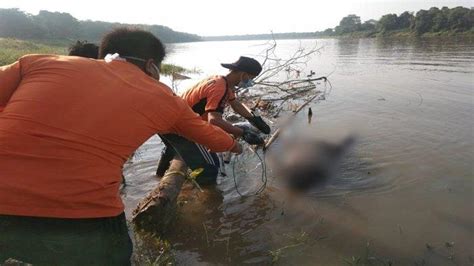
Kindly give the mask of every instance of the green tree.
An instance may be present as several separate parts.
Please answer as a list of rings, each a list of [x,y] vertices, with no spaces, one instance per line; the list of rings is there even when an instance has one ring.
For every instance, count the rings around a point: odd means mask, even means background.
[[[341,34],[349,33],[353,32],[358,31],[361,29],[361,20],[359,16],[352,14],[343,18],[340,22],[339,26],[336,27],[336,33]]]
[[[449,25],[448,21],[449,9],[446,7],[445,7],[441,10],[433,14],[433,24],[431,28],[431,31],[434,32],[439,32],[449,30]]]
[[[437,7],[433,7],[428,10],[428,13],[431,18],[431,26],[430,31],[433,32],[437,32],[441,30],[442,29],[438,27],[441,25],[443,19],[443,15],[442,11],[438,8]]]
[[[21,11],[17,9],[0,9],[0,37],[7,37],[30,38],[36,38],[40,37],[44,34],[41,30],[33,21],[32,16]]]
[[[52,12],[41,10],[38,15],[34,17],[35,23],[41,27],[47,33],[47,37],[57,39],[77,38],[80,32],[79,23],[76,18],[75,18],[68,13]]]
[[[377,28],[379,32],[386,32],[398,29],[398,16],[395,14],[388,14],[383,16],[382,16],[377,25]]]
[[[406,29],[410,28],[410,27],[414,21],[415,18],[414,18],[413,14],[407,11],[403,12],[398,18],[397,25],[398,23],[398,29]]]
[[[361,30],[364,31],[374,31],[376,30],[376,26],[378,22],[378,21],[371,19],[372,20],[368,20],[364,22],[361,26]]]
[[[321,33],[324,35],[330,36],[334,34],[334,30],[332,28],[328,28]]]
[[[430,31],[433,23],[432,22],[432,17],[430,13],[425,10],[421,10],[416,13],[415,19],[415,23],[413,25],[413,29],[415,33],[419,35]]]
[[[42,10],[35,16],[25,13],[17,9],[0,9],[0,37],[10,37],[22,39],[40,38],[57,39],[83,39],[91,41],[98,41],[107,32],[117,27],[126,26],[139,27],[150,31],[159,37],[162,41],[167,43],[174,42],[181,42],[200,41],[202,38],[197,35],[173,31],[173,30],[167,27],[158,25],[135,25],[94,21],[79,21],[68,13],[52,12]]]
[[[472,29],[473,28],[474,20],[474,11],[467,8],[461,7],[457,7],[450,10],[447,17],[449,28],[457,32],[467,31]]]

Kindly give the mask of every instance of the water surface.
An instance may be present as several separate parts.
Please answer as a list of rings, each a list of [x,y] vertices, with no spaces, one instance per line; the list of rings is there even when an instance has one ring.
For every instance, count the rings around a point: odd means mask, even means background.
[[[460,39],[413,39],[405,40],[383,39],[337,40],[278,40],[277,55],[287,57],[300,46],[309,47],[316,45],[322,49],[307,65],[306,74],[313,70],[318,75],[328,75],[333,87],[327,100],[312,104],[313,122],[308,125],[305,114],[301,114],[295,124],[299,131],[304,131],[324,139],[338,134],[355,132],[358,137],[354,147],[343,159],[339,173],[324,187],[314,189],[304,196],[287,198],[269,170],[267,189],[260,195],[242,198],[236,193],[231,167],[227,167],[228,177],[220,177],[216,189],[195,195],[183,205],[174,229],[165,236],[171,241],[179,264],[208,265],[233,264],[270,264],[274,262],[283,265],[344,265],[359,258],[383,265],[425,265],[473,265],[473,206],[474,146],[473,123],[474,45],[472,41]],[[204,76],[226,73],[219,63],[235,61],[239,55],[258,56],[266,47],[263,41],[237,41],[176,44],[166,61],[192,69],[197,68],[201,73],[190,75],[194,78],[177,84],[180,89],[185,89]],[[124,169],[128,185],[122,193],[128,213],[159,181],[153,176],[161,147],[159,139],[154,137],[143,145]],[[257,168],[252,174],[237,174],[238,188],[245,194],[251,194],[261,186]],[[248,160],[254,167],[258,167],[255,157]]]

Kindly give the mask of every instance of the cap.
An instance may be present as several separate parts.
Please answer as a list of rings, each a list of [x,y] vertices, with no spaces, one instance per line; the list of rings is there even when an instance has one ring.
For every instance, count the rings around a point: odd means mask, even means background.
[[[224,63],[221,64],[222,67],[232,70],[237,70],[245,72],[252,75],[257,76],[259,75],[262,69],[262,67],[258,61],[252,58],[248,57],[241,56],[236,62],[228,64]]]

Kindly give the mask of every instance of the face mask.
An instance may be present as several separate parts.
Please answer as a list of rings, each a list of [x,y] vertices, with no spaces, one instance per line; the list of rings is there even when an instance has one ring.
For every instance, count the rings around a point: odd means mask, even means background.
[[[155,72],[154,74],[153,72],[151,76],[157,80],[159,81],[160,79],[160,71],[158,67],[153,63],[152,62],[152,66]]]
[[[247,88],[252,87],[255,83],[251,80],[249,79],[245,81],[241,81],[238,85],[239,88]]]
[[[153,63],[151,64],[155,73],[151,73],[153,72],[148,70],[148,71],[150,74],[150,76],[159,81],[160,77],[160,73],[159,68],[155,65],[157,64]],[[148,61],[141,58],[129,56],[122,56],[123,58],[128,59],[135,60],[143,62],[147,62]]]
[[[255,84],[252,79],[247,78],[246,80],[241,80],[237,86],[239,88],[247,88],[251,87]]]

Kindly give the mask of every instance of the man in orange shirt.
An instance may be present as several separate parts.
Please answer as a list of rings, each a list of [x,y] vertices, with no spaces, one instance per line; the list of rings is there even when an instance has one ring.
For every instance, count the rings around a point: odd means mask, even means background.
[[[239,88],[246,87],[254,78],[260,74],[262,67],[258,61],[252,58],[241,56],[236,62],[229,64],[220,64],[231,71],[225,76],[213,76],[203,80],[185,92],[181,96],[188,104],[198,114],[206,121],[221,128],[236,137],[241,137],[250,144],[263,144],[263,139],[254,133],[246,127],[241,127],[233,125],[222,118],[223,113],[226,106],[230,105],[235,112],[243,116],[263,133],[270,134],[270,127],[258,116],[254,115],[250,109],[237,100],[234,91]],[[208,152],[205,147],[201,147],[197,152],[183,152],[194,146],[194,144],[177,136],[172,136],[171,140],[164,138],[163,140],[166,146],[162,154],[157,170],[157,176],[162,176],[168,168],[175,153],[178,153],[188,165],[207,165],[206,169],[208,173],[205,180],[206,184],[215,183],[218,174],[219,162],[216,153]],[[168,147],[170,146],[176,147],[175,149]],[[202,162],[207,160],[207,164]]]
[[[124,213],[124,207],[119,194],[122,166],[128,156],[152,135],[174,133],[206,146],[212,150],[240,152],[240,146],[232,137],[219,128],[202,121],[183,100],[172,93],[169,87],[159,82],[159,67],[165,55],[164,47],[158,38],[145,31],[121,28],[106,35],[101,43],[100,54],[107,60],[95,60],[86,58],[48,55],[27,55],[10,65],[0,67],[0,133],[0,263],[10,257],[34,264],[57,265],[69,264],[78,265],[129,265],[132,248]]]

